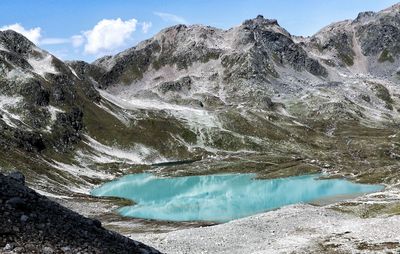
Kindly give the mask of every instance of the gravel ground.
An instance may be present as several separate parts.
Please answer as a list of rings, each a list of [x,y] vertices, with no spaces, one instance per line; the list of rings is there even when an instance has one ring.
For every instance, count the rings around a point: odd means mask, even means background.
[[[338,212],[328,208],[309,205],[293,205],[273,211],[215,226],[182,230],[160,234],[144,234],[130,236],[145,243],[150,243],[156,248],[165,253],[399,253],[400,249],[400,216],[363,219],[350,215]]]

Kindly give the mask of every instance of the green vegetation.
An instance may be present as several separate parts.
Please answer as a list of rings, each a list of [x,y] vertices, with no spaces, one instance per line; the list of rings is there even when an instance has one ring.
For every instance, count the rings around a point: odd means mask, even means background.
[[[130,84],[134,81],[136,80],[140,80],[143,76],[143,70],[141,70],[141,68],[136,65],[134,66],[132,66],[126,69],[125,69],[120,78],[120,81],[124,84]]]
[[[388,49],[384,49],[381,53],[378,59],[378,61],[382,63],[385,62],[389,61],[389,62],[393,63],[394,61],[394,59],[391,53],[390,53]]]
[[[381,84],[376,83],[372,83],[374,89],[377,97],[385,102],[386,102],[386,108],[390,110],[393,110],[393,105],[392,107],[393,101],[393,100],[389,91],[386,87]]]
[[[353,214],[359,217],[364,218],[370,218],[382,216],[389,216],[400,215],[400,202],[371,203],[367,203],[359,202],[360,203],[352,202],[342,202],[332,207],[332,209],[342,212]]]
[[[200,57],[200,61],[203,63],[206,63],[211,60],[215,60],[219,58],[221,54],[219,51],[208,51],[208,52]]]
[[[86,103],[83,108],[84,112],[83,121],[89,136],[106,145],[112,146],[116,146],[122,149],[128,149],[132,148],[134,144],[144,144],[155,149],[161,153],[173,157],[178,155],[187,156],[188,154],[186,147],[175,145],[175,141],[173,135],[179,136],[189,143],[194,143],[197,139],[196,134],[177,121],[172,121],[168,118],[157,115],[152,116],[151,112],[148,113],[148,117],[137,120],[126,125],[114,116],[95,105],[91,103]],[[105,104],[112,109],[113,104]],[[140,116],[141,112],[136,113]]]
[[[351,55],[346,54],[342,53],[341,54],[340,52],[339,57],[343,63],[344,63],[348,66],[350,66],[354,65],[354,57]]]

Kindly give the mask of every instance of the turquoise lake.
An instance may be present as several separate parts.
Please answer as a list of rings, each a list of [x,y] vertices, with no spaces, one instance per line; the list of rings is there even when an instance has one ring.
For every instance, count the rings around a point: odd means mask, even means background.
[[[342,195],[370,193],[383,189],[382,185],[370,185],[353,183],[343,179],[318,180],[319,175],[310,175],[266,180],[254,179],[256,174],[228,174],[167,178],[155,176],[147,173],[128,175],[107,183],[93,190],[91,194],[95,196],[109,196],[126,198],[135,201],[136,205],[123,207],[118,210],[121,215],[130,217],[170,221],[201,221],[224,222],[274,209],[291,204],[300,203]]]

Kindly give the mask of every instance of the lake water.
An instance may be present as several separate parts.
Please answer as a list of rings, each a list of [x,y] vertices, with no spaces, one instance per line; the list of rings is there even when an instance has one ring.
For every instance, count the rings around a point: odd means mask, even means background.
[[[266,180],[254,179],[256,174],[228,174],[167,178],[155,176],[147,173],[128,175],[107,183],[93,190],[91,194],[95,196],[107,196],[120,197],[132,200],[138,204],[131,206],[123,207],[118,210],[121,215],[138,218],[172,221],[203,221],[224,222],[281,207],[286,205],[305,202],[342,195],[367,193],[381,190],[384,186],[376,185],[357,184],[343,179],[318,180],[319,175],[310,175]]]

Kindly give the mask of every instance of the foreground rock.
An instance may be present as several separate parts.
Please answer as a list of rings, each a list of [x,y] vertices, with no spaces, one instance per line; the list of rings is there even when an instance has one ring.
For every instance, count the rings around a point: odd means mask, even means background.
[[[113,232],[104,229],[99,221],[86,218],[78,214],[67,209],[30,189],[24,185],[24,176],[14,173],[8,176],[0,174],[0,253],[116,253],[159,253],[158,251],[141,243],[131,240]]]

